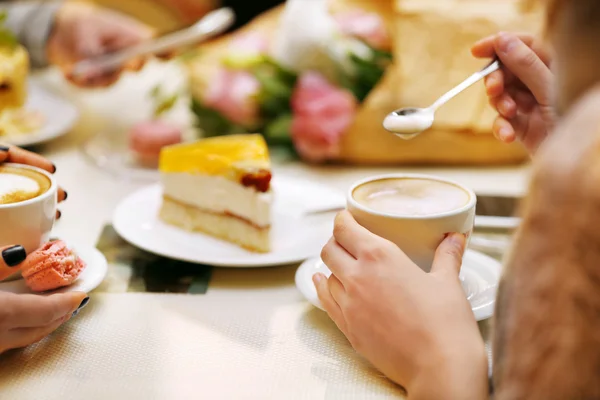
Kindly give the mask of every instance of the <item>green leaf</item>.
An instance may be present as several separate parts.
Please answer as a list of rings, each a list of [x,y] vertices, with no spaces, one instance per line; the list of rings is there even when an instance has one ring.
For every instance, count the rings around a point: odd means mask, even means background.
[[[371,56],[367,59],[362,58],[352,53],[348,54],[348,58],[353,68],[353,74],[348,74],[340,73],[341,77],[340,81],[344,87],[351,91],[360,102],[364,101],[370,92],[377,84],[383,76],[385,71],[392,61],[392,57],[391,53],[375,49],[369,46],[371,50]]]
[[[154,113],[155,116],[158,117],[171,110],[176,103],[178,99],[179,98],[177,94],[174,94],[170,96],[165,98],[164,98],[155,106]]]
[[[161,96],[162,92],[160,85],[155,85],[150,92],[150,96],[154,99],[157,99]]]
[[[4,28],[4,24],[8,16],[6,12],[0,10],[0,47],[7,47],[11,49],[18,45],[18,41],[15,35],[9,30],[5,26]]]
[[[281,115],[273,120],[265,126],[264,135],[267,140],[273,143],[287,143],[291,142],[290,131],[293,117],[291,113],[287,113]]]
[[[229,121],[217,111],[204,106],[202,103],[195,99],[192,99],[191,109],[197,118],[197,125],[203,132],[204,136],[220,136],[235,133],[241,133],[246,132],[244,128],[237,126]]]

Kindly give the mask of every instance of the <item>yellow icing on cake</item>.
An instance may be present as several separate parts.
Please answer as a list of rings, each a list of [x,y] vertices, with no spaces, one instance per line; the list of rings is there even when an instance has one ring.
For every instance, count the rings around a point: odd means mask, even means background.
[[[236,179],[246,172],[263,169],[270,169],[270,162],[268,148],[264,139],[261,134],[239,134],[201,139],[192,143],[178,144],[163,148],[160,154],[159,169],[162,173],[172,173],[183,172],[222,176],[231,179]]]

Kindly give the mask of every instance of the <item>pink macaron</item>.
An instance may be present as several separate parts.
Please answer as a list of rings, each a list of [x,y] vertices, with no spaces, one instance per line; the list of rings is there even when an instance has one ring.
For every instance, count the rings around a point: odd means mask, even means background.
[[[23,277],[28,287],[35,292],[42,292],[57,289],[72,284],[79,276],[86,266],[85,262],[79,258],[73,250],[68,248],[65,242],[59,240],[47,243],[37,250],[31,253],[21,267]]]
[[[182,141],[182,133],[180,128],[159,120],[152,120],[138,123],[133,126],[129,133],[129,147],[132,153],[136,156],[137,160],[145,164],[149,163],[154,164],[157,162],[160,152],[163,147],[179,143]]]

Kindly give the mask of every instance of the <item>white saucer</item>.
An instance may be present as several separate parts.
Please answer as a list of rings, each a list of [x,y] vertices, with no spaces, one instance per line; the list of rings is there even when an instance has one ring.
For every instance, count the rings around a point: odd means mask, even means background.
[[[272,252],[264,254],[250,252],[230,243],[199,233],[192,233],[164,223],[158,219],[158,213],[161,202],[162,191],[160,185],[152,185],[134,193],[120,203],[113,217],[113,226],[120,236],[135,246],[153,253],[174,259],[196,263],[225,267],[265,267],[295,263],[319,255],[322,247],[331,236],[333,224],[333,213],[327,213],[309,216],[304,215],[307,209],[326,208],[334,204],[339,204],[344,195],[323,185],[287,177],[275,176],[272,183],[275,196],[273,210],[272,231]]]
[[[493,315],[497,286],[500,278],[501,268],[501,264],[496,260],[481,253],[471,250],[467,250],[464,256],[460,276],[464,289],[477,321],[488,319]],[[319,271],[327,276],[331,276],[331,272],[320,258],[313,258],[306,261],[300,266],[296,272],[295,277],[296,286],[307,300],[316,307],[322,310],[323,308],[318,298],[316,290],[312,281],[312,276]]]
[[[100,285],[106,276],[108,269],[107,261],[105,257],[100,251],[93,247],[89,246],[68,245],[86,262],[87,266],[78,278],[72,285],[55,290],[55,291],[44,293],[47,294],[79,291],[88,293]],[[33,293],[26,285],[23,279],[19,279],[11,281],[0,282],[0,291],[22,294]]]
[[[31,78],[28,83],[28,97],[25,109],[41,113],[44,119],[43,124],[39,130],[32,132],[16,136],[0,136],[0,141],[17,146],[23,147],[41,144],[64,135],[70,131],[77,121],[79,117],[79,111],[74,105],[63,98],[56,95],[46,90]]]

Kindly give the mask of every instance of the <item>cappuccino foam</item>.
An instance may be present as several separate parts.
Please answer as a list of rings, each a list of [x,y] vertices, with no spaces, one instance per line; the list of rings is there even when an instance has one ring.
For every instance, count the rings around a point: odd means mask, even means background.
[[[366,183],[356,188],[353,192],[353,196],[356,201],[364,206],[376,211],[399,215],[416,216],[427,216],[456,210],[468,204],[470,198],[470,194],[456,185],[435,180],[420,178],[389,178]]]
[[[34,198],[43,194],[50,188],[51,184],[47,177],[33,170],[8,166],[0,166],[0,204],[10,204],[25,201]]]

